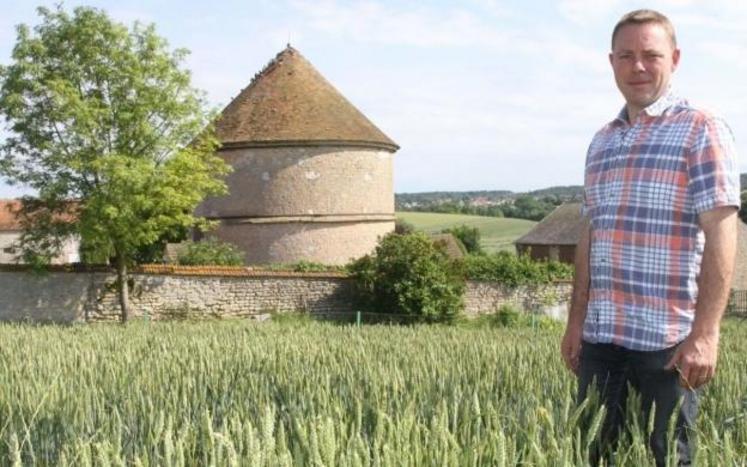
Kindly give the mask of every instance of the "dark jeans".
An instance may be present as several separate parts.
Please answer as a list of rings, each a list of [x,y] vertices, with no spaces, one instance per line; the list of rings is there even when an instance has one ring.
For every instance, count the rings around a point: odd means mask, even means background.
[[[697,394],[680,386],[678,373],[674,370],[664,370],[677,346],[659,351],[634,351],[612,344],[594,344],[583,342],[580,358],[578,402],[584,401],[594,381],[603,403],[607,406],[607,414],[601,428],[600,442],[592,456],[591,463],[597,465],[601,454],[614,447],[624,421],[629,385],[640,394],[644,427],[647,422],[653,402],[655,409],[653,431],[650,436],[649,443],[658,466],[665,466],[667,454],[667,431],[670,418],[681,397],[682,401],[676,421],[675,435],[677,442],[678,465],[691,465],[692,444],[690,438],[690,430],[694,425],[697,412]]]

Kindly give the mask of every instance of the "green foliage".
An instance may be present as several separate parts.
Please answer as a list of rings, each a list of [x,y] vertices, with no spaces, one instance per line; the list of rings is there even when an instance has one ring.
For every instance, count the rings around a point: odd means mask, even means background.
[[[213,237],[209,237],[199,242],[188,242],[185,248],[178,256],[177,264],[184,265],[205,265],[228,266],[240,266],[244,264],[244,254],[235,246],[229,243],[221,241]]]
[[[536,194],[522,194],[513,199],[509,197],[502,197],[499,203],[490,205],[474,205],[468,191],[462,193],[451,193],[451,197],[430,199],[422,202],[418,202],[413,205],[400,202],[397,206],[398,210],[407,211],[472,215],[494,217],[505,217],[538,221],[544,218],[567,198],[555,195],[540,196]],[[413,194],[407,196],[417,198],[420,194]]]
[[[741,204],[739,212],[739,216],[742,221],[743,222],[747,223],[747,190],[741,192]]]
[[[509,217],[520,218],[538,221],[543,219],[559,205],[561,201],[553,197],[545,197],[540,199],[534,196],[524,195],[516,198],[512,205],[508,205],[503,208],[504,216]]]
[[[442,230],[443,233],[449,233],[453,235],[463,244],[468,254],[479,254],[484,253],[480,244],[481,236],[480,230],[476,227],[463,224],[461,225]]]
[[[520,321],[522,316],[522,312],[515,307],[510,305],[502,305],[495,314],[494,319],[496,323],[503,327],[517,327]]]
[[[54,250],[55,243],[42,244],[38,239],[63,234],[48,227],[46,219],[68,220],[67,234],[77,234],[86,249],[86,258],[116,258],[118,272],[122,277],[139,248],[156,242],[164,233],[201,223],[192,213],[204,196],[226,193],[222,179],[229,167],[214,153],[218,146],[201,93],[191,88],[189,72],[181,67],[187,52],[181,49],[170,52],[166,41],[157,35],[154,27],[136,24],[130,29],[111,20],[103,11],[87,7],[76,7],[71,16],[60,7],[54,9],[38,8],[42,23],[32,29],[21,24],[10,65],[0,67],[0,109],[8,124],[9,134],[1,148],[0,174],[10,182],[23,184],[37,191],[39,200],[51,213],[37,218],[27,226],[29,233],[23,248],[43,257],[52,255],[40,248],[47,246]],[[68,200],[77,200],[75,218],[66,218],[63,208]],[[122,301],[123,317],[126,317],[126,303]]]
[[[553,281],[572,278],[573,268],[563,263],[552,261],[534,261],[527,255],[517,255],[506,252],[499,252],[491,255],[470,255],[464,259],[464,270],[467,278],[475,280],[496,281],[511,286],[530,284],[545,284]]]
[[[464,329],[532,329],[538,331],[555,331],[560,332],[565,328],[565,323],[546,315],[526,312],[510,304],[506,304],[501,306],[498,310],[490,313],[484,313],[477,316],[461,316],[455,322],[456,327]]]
[[[301,260],[294,263],[274,263],[252,266],[253,269],[258,270],[278,272],[339,272],[343,273],[347,270],[345,266],[337,265],[329,265],[305,260]]]
[[[319,263],[303,260],[296,262],[292,267],[293,272],[326,272],[332,270],[339,270],[339,267],[331,266]]]
[[[415,226],[411,223],[401,218],[397,218],[395,222],[395,233],[402,235],[410,234],[415,232]]]
[[[134,255],[134,261],[139,264],[148,264],[161,263],[164,259],[165,250],[168,243],[178,243],[186,241],[189,236],[189,230],[183,226],[178,226],[177,228],[169,230],[161,235],[155,242],[138,247]]]
[[[350,265],[349,270],[356,283],[356,287],[361,306],[373,312],[417,316],[426,321],[448,321],[456,317],[463,307],[462,298],[464,283],[461,273],[453,262],[422,233],[406,235],[389,234],[382,239],[373,254],[364,256]]]

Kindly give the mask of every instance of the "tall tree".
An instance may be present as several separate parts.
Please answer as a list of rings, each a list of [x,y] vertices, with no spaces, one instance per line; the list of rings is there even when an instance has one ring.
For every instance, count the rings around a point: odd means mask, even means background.
[[[23,249],[41,259],[50,257],[44,250],[60,244],[49,239],[70,234],[78,235],[88,257],[114,258],[123,322],[129,314],[127,278],[128,266],[138,248],[156,241],[162,234],[202,222],[193,215],[194,208],[205,196],[225,193],[224,175],[229,171],[227,165],[215,154],[218,144],[210,124],[212,116],[206,109],[203,95],[191,86],[189,73],[182,65],[187,52],[182,49],[170,50],[165,40],[156,34],[154,26],[136,23],[130,28],[111,20],[104,11],[87,7],[78,7],[70,14],[59,7],[55,9],[38,8],[42,22],[33,28],[20,24],[10,66],[0,67],[0,111],[4,116],[10,136],[3,142],[0,172],[8,181],[33,188],[39,196],[24,205],[26,232],[22,239]]]

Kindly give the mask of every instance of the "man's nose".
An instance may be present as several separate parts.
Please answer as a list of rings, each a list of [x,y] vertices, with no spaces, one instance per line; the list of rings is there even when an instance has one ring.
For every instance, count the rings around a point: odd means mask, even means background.
[[[633,65],[634,71],[638,72],[642,72],[645,71],[645,67],[642,60],[640,59],[635,59]]]

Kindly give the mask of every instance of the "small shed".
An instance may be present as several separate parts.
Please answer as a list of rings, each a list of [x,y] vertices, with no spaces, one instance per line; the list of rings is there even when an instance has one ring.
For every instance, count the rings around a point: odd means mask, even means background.
[[[514,241],[518,254],[529,254],[532,259],[539,260],[554,260],[570,264],[574,263],[575,249],[585,222],[581,215],[581,203],[566,203],[559,206],[548,215],[526,234]]]

